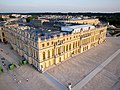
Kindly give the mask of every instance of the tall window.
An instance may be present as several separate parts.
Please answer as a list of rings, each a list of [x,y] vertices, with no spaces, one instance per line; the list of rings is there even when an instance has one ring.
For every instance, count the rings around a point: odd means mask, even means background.
[[[63,46],[63,52],[65,52],[65,46]]]
[[[73,50],[75,47],[75,41],[73,44]]]
[[[43,61],[45,58],[45,52],[43,52]]]
[[[36,52],[36,59],[38,59],[38,52]]]
[[[61,62],[61,57],[59,57],[59,62]]]
[[[78,46],[80,46],[80,41],[78,41]]]
[[[76,48],[77,46],[77,40],[76,42]]]
[[[68,45],[66,45],[66,51],[68,51]]]
[[[69,44],[69,50],[71,50],[71,44]]]
[[[2,33],[3,38],[5,36],[3,32]]]
[[[48,58],[50,58],[50,51],[48,49]]]
[[[54,49],[52,49],[52,56],[54,56]]]
[[[60,47],[58,47],[58,54],[60,55],[61,54],[60,49]]]

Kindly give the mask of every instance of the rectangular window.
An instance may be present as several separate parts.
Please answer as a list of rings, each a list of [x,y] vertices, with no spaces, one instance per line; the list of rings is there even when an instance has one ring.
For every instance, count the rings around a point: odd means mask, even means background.
[[[49,42],[48,41],[47,46],[49,46]]]
[[[44,44],[42,44],[42,47],[44,47]]]

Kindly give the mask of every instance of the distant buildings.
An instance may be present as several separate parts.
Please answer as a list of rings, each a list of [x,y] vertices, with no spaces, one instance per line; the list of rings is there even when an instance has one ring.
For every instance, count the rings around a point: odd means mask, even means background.
[[[74,33],[78,33],[82,31],[87,31],[88,30],[95,29],[95,26],[89,25],[75,25],[73,26],[65,26],[61,27],[61,31],[65,31]]]
[[[77,23],[83,23],[88,25],[79,25],[65,26],[61,26],[61,31],[57,31],[41,30],[36,30],[35,28],[27,26],[11,26],[7,27],[7,25],[3,26],[1,26],[0,33],[0,39],[2,42],[7,41],[10,43],[14,50],[16,50],[20,56],[24,57],[27,61],[28,59],[29,64],[31,64],[40,71],[45,69],[49,67],[50,66],[57,64],[77,54],[82,53],[100,44],[105,41],[106,35],[106,31],[107,27],[105,26],[93,26],[96,25],[100,22],[99,21],[98,19],[87,19],[85,20],[71,20],[68,22]],[[90,25],[91,24],[93,25]]]
[[[96,25],[100,22],[98,19],[82,19],[84,20],[80,19],[76,19],[72,20],[73,19],[69,20],[64,21],[66,22],[77,23],[85,24],[89,24]]]

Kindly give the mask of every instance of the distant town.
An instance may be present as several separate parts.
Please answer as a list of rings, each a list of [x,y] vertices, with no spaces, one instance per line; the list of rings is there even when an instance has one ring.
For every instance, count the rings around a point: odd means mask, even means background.
[[[106,68],[110,70],[109,63],[116,60],[120,54],[120,13],[26,13],[28,14],[22,13],[1,13],[0,16],[0,59],[1,57],[0,64],[0,77],[7,78],[11,83],[13,87],[11,87],[9,83],[7,88],[3,85],[8,84],[7,80],[4,82],[0,82],[2,89],[0,90],[9,90],[9,88],[14,88],[11,90],[100,90],[95,88],[95,85],[91,88],[87,87],[88,82],[94,78],[100,73],[109,73],[102,70]],[[119,80],[120,69],[119,71],[116,65],[115,70],[116,72],[114,78],[112,73],[110,74],[112,78],[111,82],[115,82],[109,84],[114,85],[117,80],[119,85]],[[102,90],[107,90],[105,89],[114,90],[120,85],[110,88],[107,88],[107,84]],[[115,65],[116,61],[110,65]],[[32,81],[36,83],[32,85]],[[100,81],[97,78],[96,80]]]

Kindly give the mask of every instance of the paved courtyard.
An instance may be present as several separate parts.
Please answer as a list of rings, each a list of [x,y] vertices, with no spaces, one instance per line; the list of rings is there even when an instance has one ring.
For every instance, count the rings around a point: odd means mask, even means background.
[[[0,90],[57,90],[57,88],[48,81],[44,76],[44,75],[41,74],[34,69],[32,69],[34,68],[28,65],[23,65],[25,66],[22,66],[18,68],[17,68],[12,71],[7,72],[0,75]]]
[[[10,49],[10,45],[8,44],[6,44],[0,43],[0,60],[1,58],[0,62],[0,66],[2,66],[4,71],[4,73],[0,74],[0,90],[57,90],[57,88],[49,82],[50,81],[46,79],[46,77],[34,69],[32,66],[28,65],[19,66],[18,64],[20,59],[22,59],[15,51]],[[15,63],[13,64],[17,65],[17,69],[16,67],[13,71],[8,71],[8,65],[11,63]],[[6,67],[5,65],[4,67],[2,62],[3,60],[6,65]],[[4,61],[3,59],[4,57]]]
[[[120,90],[120,54],[110,62],[103,70],[99,73],[88,83],[80,90]]]

